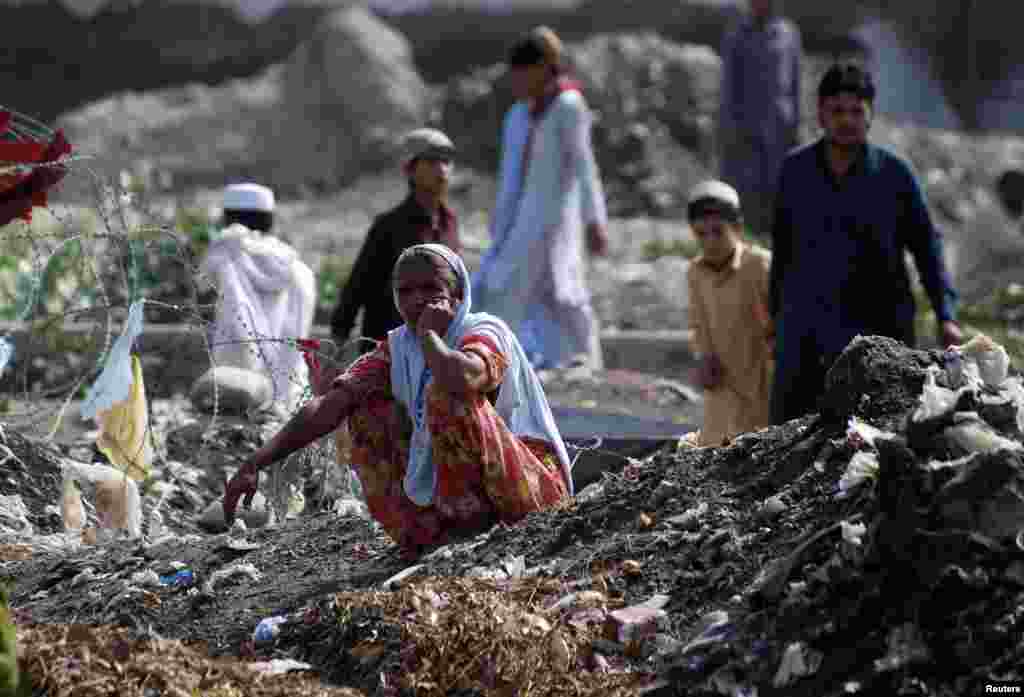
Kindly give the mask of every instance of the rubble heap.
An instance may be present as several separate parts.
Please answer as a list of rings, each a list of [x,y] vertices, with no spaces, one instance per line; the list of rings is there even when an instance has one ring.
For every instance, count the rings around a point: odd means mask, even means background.
[[[298,661],[323,682],[375,695],[573,694],[720,695],[956,695],[984,693],[982,685],[1024,680],[1024,463],[1021,458],[1024,383],[999,346],[980,338],[949,352],[911,350],[886,338],[857,338],[832,368],[818,414],[743,436],[722,448],[679,447],[639,461],[581,490],[572,504],[431,551],[410,568],[373,523],[359,517],[312,511],[278,527],[87,546],[60,558],[27,542],[1,556],[1,575],[13,580],[11,599],[26,655],[44,625],[89,624],[113,637],[102,625],[126,627],[132,638],[204,641],[210,653],[247,662]]]

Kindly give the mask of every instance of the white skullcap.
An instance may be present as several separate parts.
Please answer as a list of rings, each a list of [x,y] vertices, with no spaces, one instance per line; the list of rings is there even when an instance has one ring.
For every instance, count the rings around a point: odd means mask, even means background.
[[[455,146],[448,136],[439,130],[428,128],[420,128],[407,133],[403,138],[401,144],[401,157],[404,164],[421,157],[437,157],[451,159],[455,156]]]
[[[228,210],[240,210],[266,212],[273,212],[275,208],[275,198],[272,190],[264,186],[252,183],[243,183],[227,186],[224,192],[223,209]]]
[[[698,201],[710,199],[724,203],[728,205],[735,210],[740,210],[740,201],[738,193],[733,187],[720,180],[709,180],[699,184],[691,190],[688,199],[688,204],[692,204]]]

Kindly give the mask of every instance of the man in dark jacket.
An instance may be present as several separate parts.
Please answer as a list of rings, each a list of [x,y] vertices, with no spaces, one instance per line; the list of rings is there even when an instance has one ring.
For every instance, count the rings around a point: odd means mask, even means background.
[[[892,152],[867,142],[875,90],[870,75],[854,65],[835,65],[826,72],[818,89],[818,117],[825,134],[820,140],[791,152],[783,162],[772,234],[773,250],[770,277],[770,310],[776,326],[776,368],[771,400],[772,423],[781,423],[816,410],[828,368],[856,335],[888,336],[912,346],[915,342],[914,321],[916,310],[904,254],[909,250],[938,321],[938,341],[944,346],[962,342],[962,334],[955,320],[957,297],[947,273],[940,236],[932,222],[920,186],[908,164]]]
[[[385,339],[388,331],[403,323],[394,304],[391,288],[391,271],[398,257],[406,249],[417,244],[433,242],[441,243],[460,253],[456,216],[446,203],[455,149],[453,143],[445,134],[433,129],[417,129],[406,136],[403,143],[402,168],[410,183],[410,193],[400,205],[376,218],[367,235],[332,317],[332,335],[338,343],[347,342],[360,308],[364,308],[361,336],[379,341]],[[371,347],[367,345],[359,347],[364,351]]]

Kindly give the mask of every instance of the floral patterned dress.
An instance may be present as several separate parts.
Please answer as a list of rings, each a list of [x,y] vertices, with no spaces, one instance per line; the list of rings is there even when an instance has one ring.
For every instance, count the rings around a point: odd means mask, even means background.
[[[363,487],[369,512],[395,541],[409,550],[443,542],[453,532],[473,532],[499,522],[514,522],[533,511],[552,506],[568,499],[568,491],[554,447],[545,441],[513,435],[491,402],[502,382],[508,362],[490,337],[471,333],[460,341],[460,350],[479,356],[487,367],[487,380],[482,391],[469,397],[456,397],[430,382],[426,392],[426,416],[432,437],[432,458],[437,474],[433,502],[424,508],[415,504],[403,491],[411,428],[390,389],[391,358],[387,340],[380,343],[375,351],[360,358],[338,381],[353,393],[357,407],[348,419],[352,443],[351,460]]]

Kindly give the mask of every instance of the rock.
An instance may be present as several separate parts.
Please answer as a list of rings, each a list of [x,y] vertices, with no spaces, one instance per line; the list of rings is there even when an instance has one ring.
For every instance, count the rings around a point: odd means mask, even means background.
[[[236,520],[242,520],[248,529],[265,527],[270,520],[271,516],[265,497],[261,492],[257,492],[253,497],[251,510],[240,506],[236,512]],[[197,524],[204,529],[211,532],[222,532],[226,530],[226,526],[222,501],[218,499],[211,502],[197,520]]]
[[[280,164],[295,178],[305,179],[315,174],[329,189],[351,181],[367,167],[396,166],[395,152],[396,138],[408,129],[422,125],[428,119],[430,92],[414,67],[410,46],[405,38],[359,4],[329,14],[289,59],[283,74],[284,125],[291,137],[277,144]]]
[[[0,85],[4,94],[20,94],[16,108],[46,122],[83,104],[129,90],[142,91],[201,82],[216,84],[250,76],[286,58],[329,11],[329,3],[297,1],[275,2],[277,10],[270,16],[244,11],[258,4],[248,0],[225,3],[220,0],[145,4],[95,0],[57,2],[0,3],[0,43],[10,52],[1,57]],[[39,49],[39,27],[46,27],[47,43],[51,45],[44,60],[31,53]],[[26,83],[60,85],[58,89],[25,90]],[[28,64],[32,64],[31,77],[16,67]],[[61,3],[82,9],[69,12]],[[131,56],[130,67],[125,64],[126,54]]]
[[[100,154],[98,167],[114,178],[123,170],[132,173],[133,183],[149,190],[190,190],[197,187],[218,188],[232,178],[256,179],[275,189],[280,198],[309,190],[337,189],[369,169],[393,168],[394,140],[406,129],[424,122],[428,115],[429,91],[414,69],[406,41],[362,6],[353,6],[330,13],[284,63],[273,65],[245,78],[208,85],[196,83],[101,99],[63,115],[59,122],[78,151]]]
[[[243,414],[250,410],[257,409],[269,403],[273,393],[273,384],[264,374],[230,366],[217,366],[210,369],[195,382],[190,393],[190,397],[195,408],[205,413],[211,413],[214,407],[215,391],[217,409],[230,414]]]

